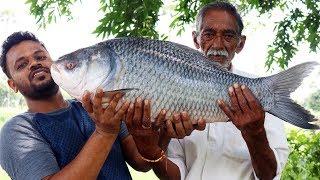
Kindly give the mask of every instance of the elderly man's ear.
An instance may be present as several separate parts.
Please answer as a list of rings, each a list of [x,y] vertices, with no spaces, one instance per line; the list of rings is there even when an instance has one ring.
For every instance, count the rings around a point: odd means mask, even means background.
[[[198,33],[195,31],[193,31],[192,34],[194,44],[197,49],[201,48],[200,47],[200,45],[198,39]]]
[[[240,37],[240,41],[239,41],[236,49],[236,53],[240,53],[242,50],[245,44],[246,40],[246,36],[245,35],[241,35]]]

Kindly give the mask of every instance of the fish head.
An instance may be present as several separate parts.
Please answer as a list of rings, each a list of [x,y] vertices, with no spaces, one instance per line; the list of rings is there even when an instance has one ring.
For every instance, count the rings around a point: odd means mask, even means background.
[[[90,47],[80,49],[69,54],[65,55],[61,57],[56,61],[54,61],[51,67],[51,73],[54,80],[58,85],[72,96],[80,100],[86,90],[90,92],[94,92],[98,88],[104,88],[100,86],[102,86],[107,80],[109,76],[112,71],[112,54],[109,48],[105,48],[98,44]]]

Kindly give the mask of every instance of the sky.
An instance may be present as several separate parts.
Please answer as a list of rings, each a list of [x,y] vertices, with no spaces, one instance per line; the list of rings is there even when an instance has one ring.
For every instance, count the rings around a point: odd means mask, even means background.
[[[45,44],[53,59],[56,59],[65,54],[84,47],[103,41],[102,37],[98,37],[92,33],[98,24],[98,20],[104,15],[99,11],[99,1],[83,0],[72,7],[74,19],[68,22],[65,18],[57,19],[57,23],[49,24],[46,29],[39,28],[34,17],[29,14],[29,5],[26,5],[24,0],[0,0],[0,31],[0,42],[3,42],[7,36],[16,31],[30,31],[37,35],[40,40]],[[249,73],[263,76],[273,74],[281,70],[277,69],[271,72],[267,72],[264,63],[267,56],[267,45],[272,43],[274,36],[273,27],[274,29],[274,22],[278,21],[285,15],[279,11],[275,11],[272,17],[265,16],[259,17],[257,12],[252,12],[243,18],[245,26],[244,33],[247,37],[246,44],[241,53],[237,54],[233,62],[236,68]],[[158,25],[158,30],[163,33],[169,33],[169,40],[194,48],[191,35],[194,25],[186,25],[186,31],[180,36],[176,36],[175,30],[170,30],[169,25],[172,19],[169,13],[161,12],[160,21]],[[299,102],[314,91],[320,88],[320,84],[316,77],[318,69],[312,74],[311,78],[307,78],[303,85],[294,95]],[[289,67],[302,62],[311,61],[320,61],[320,53],[310,53],[307,45],[304,44],[300,46],[297,54],[289,65]],[[168,1],[168,5],[172,4],[172,1]]]

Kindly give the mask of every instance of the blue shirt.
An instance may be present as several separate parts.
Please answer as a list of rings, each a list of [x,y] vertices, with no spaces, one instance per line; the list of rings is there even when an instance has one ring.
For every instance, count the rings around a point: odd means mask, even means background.
[[[14,117],[3,126],[0,136],[0,163],[2,167],[9,175],[13,179],[39,179],[57,172],[74,159],[94,130],[95,126],[90,118],[79,102],[71,100],[67,108],[44,114],[42,113],[33,113],[27,112]],[[110,151],[108,157],[99,174],[98,179],[132,179],[125,162],[119,142],[129,134],[124,123],[122,123],[120,132]]]

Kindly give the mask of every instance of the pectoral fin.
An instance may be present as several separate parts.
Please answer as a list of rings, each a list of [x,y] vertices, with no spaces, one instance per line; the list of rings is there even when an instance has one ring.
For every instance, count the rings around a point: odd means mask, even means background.
[[[104,92],[104,97],[102,99],[102,104],[103,108],[106,108],[112,99],[110,98],[112,97],[116,94],[118,93],[122,93],[125,94],[131,91],[136,90],[140,90],[137,88],[126,88],[122,89],[119,89],[107,91]]]

